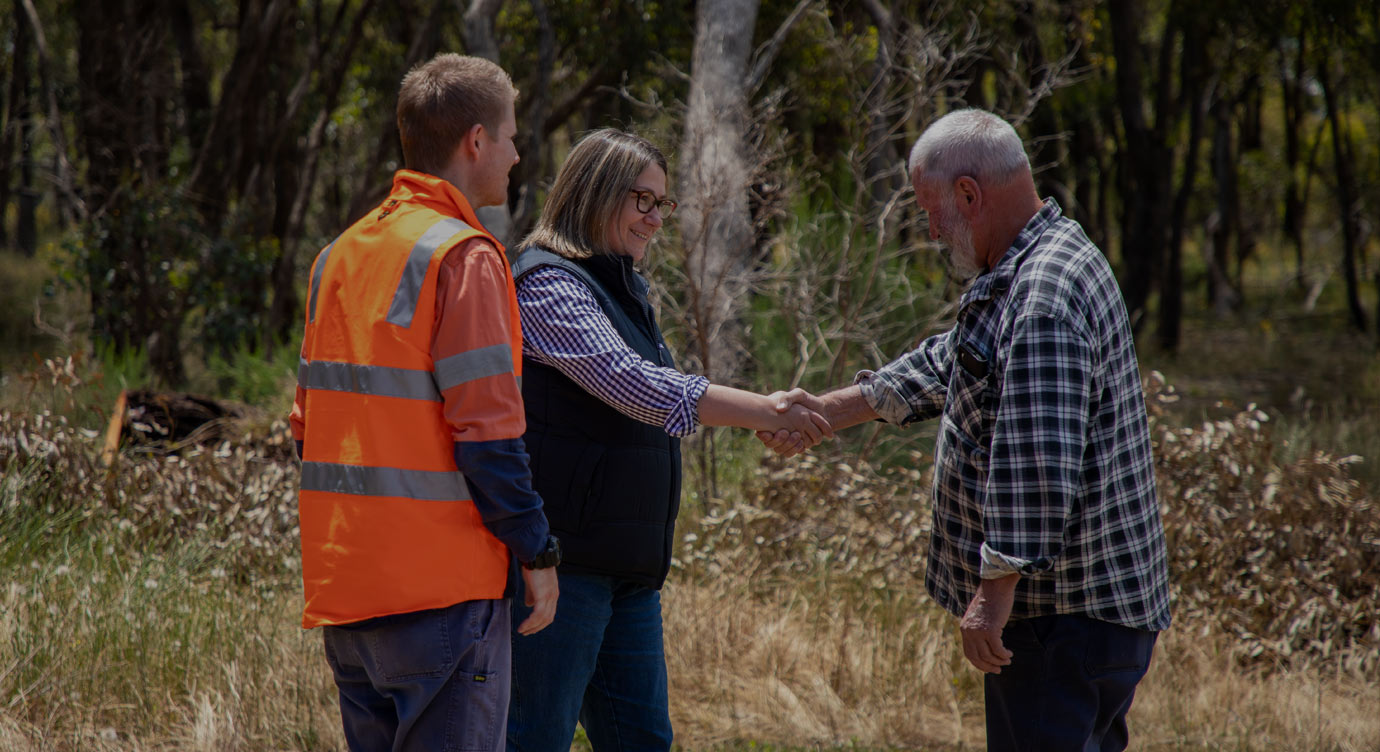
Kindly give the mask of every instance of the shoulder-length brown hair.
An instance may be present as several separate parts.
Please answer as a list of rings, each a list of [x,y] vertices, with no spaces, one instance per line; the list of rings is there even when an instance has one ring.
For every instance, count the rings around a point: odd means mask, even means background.
[[[661,151],[647,140],[634,134],[609,128],[589,132],[574,146],[557,176],[534,228],[524,240],[524,245],[538,245],[566,258],[581,259],[610,252],[607,246],[608,229],[637,178],[652,163],[667,173],[667,161]]]

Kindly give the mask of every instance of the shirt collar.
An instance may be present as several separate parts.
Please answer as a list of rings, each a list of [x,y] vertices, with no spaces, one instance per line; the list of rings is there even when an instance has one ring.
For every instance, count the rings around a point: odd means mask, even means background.
[[[964,292],[960,299],[960,309],[972,302],[989,299],[1008,290],[1023,259],[1039,238],[1051,224],[1062,216],[1062,210],[1054,197],[1046,198],[1041,208],[1027,223],[992,270],[977,277]]]
[[[420,203],[449,216],[453,216],[474,227],[492,235],[479,220],[473,208],[461,191],[445,179],[425,173],[404,169],[396,172],[390,198],[405,202]]]

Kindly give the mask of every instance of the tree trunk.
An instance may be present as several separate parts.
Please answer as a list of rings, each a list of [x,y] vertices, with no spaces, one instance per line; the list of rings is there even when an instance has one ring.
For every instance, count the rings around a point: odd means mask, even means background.
[[[1232,132],[1233,124],[1233,106],[1220,98],[1212,107],[1214,126],[1212,163],[1214,182],[1217,189],[1211,242],[1207,251],[1208,282],[1207,291],[1207,304],[1220,316],[1236,308],[1239,301],[1231,281],[1228,268],[1231,257],[1231,243],[1238,238],[1240,221],[1238,212],[1236,157]]]
[[[296,283],[297,252],[305,216],[316,182],[318,165],[330,116],[337,108],[347,74],[375,4],[374,0],[365,0],[350,21],[347,34],[341,31],[345,24],[345,6],[341,6],[333,23],[323,33],[308,60],[287,112],[276,125],[277,135],[273,150],[269,155],[270,165],[279,171],[279,176],[274,182],[279,201],[271,232],[279,241],[280,253],[274,262],[270,275],[272,297],[263,345],[269,353],[276,344],[287,341],[292,331],[299,307]],[[317,77],[317,93],[321,102],[320,109],[304,139],[298,140],[297,115],[303,105],[309,77]],[[345,39],[338,48],[329,46],[342,35]]]
[[[504,0],[470,0],[467,9],[463,0],[456,0],[457,5],[463,14],[463,37],[466,53],[472,56],[481,57],[496,63],[499,63],[499,50],[496,39],[495,30],[496,17]]]
[[[1070,106],[1067,110],[1063,127],[1072,133],[1072,144],[1068,156],[1068,172],[1073,184],[1072,193],[1073,201],[1064,205],[1065,211],[1083,226],[1090,238],[1105,253],[1109,252],[1107,231],[1110,226],[1106,209],[1106,187],[1111,181],[1112,170],[1105,165],[1106,139],[1103,135],[1103,123],[1112,123],[1116,113],[1109,107],[1103,118],[1095,105],[1089,104],[1081,106]],[[1074,6],[1070,4],[1064,6],[1061,12],[1061,20],[1074,36],[1082,34],[1087,22]],[[1073,67],[1080,70],[1092,70],[1092,62],[1085,45],[1074,50]]]
[[[395,155],[398,165],[403,163],[394,110],[385,110],[377,116],[379,134],[369,159],[362,169],[358,169],[348,191],[348,209],[334,224],[338,227],[347,227],[384,198],[391,187],[391,176],[385,175],[380,179],[380,169],[390,153]],[[389,30],[394,38],[411,40],[400,69],[406,72],[422,60],[431,58],[437,50],[441,24],[439,20],[449,0],[434,0],[426,18],[418,19],[411,13],[404,12],[392,15],[395,26]]]
[[[82,96],[79,120],[87,172],[85,183],[93,218],[102,229],[90,240],[88,269],[94,341],[110,344],[118,352],[145,349],[155,374],[168,386],[184,381],[180,328],[188,301],[167,286],[162,261],[175,255],[166,245],[184,240],[176,227],[151,216],[168,205],[168,197],[160,192],[168,160],[166,95],[172,88],[167,79],[172,64],[167,54],[167,32],[154,0],[96,3],[77,15],[80,35],[79,74]]]
[[[275,88],[269,80],[268,61],[274,57],[273,50],[281,47],[279,35],[290,9],[290,0],[246,0],[241,4],[233,60],[220,80],[220,95],[205,133],[196,144],[195,159],[188,178],[188,196],[198,208],[207,226],[220,228],[231,199],[240,194],[255,177],[255,155],[263,145],[259,143],[260,132],[258,117],[264,103],[262,93]]]
[[[1336,83],[1332,81],[1331,54],[1324,54],[1317,67],[1318,79],[1322,87],[1327,108],[1326,114],[1332,138],[1337,181],[1338,202],[1343,233],[1343,256],[1342,263],[1348,308],[1352,325],[1361,332],[1367,329],[1367,318],[1360,300],[1357,267],[1357,255],[1360,242],[1358,192],[1351,153],[1349,131],[1342,128]]]
[[[466,54],[484,58],[496,63],[500,63],[499,50],[495,33],[495,20],[504,0],[470,0],[467,10],[462,8],[464,22],[463,35]],[[511,208],[505,203],[499,206],[476,207],[476,215],[485,228],[506,246],[513,243],[512,231],[513,227]],[[457,0],[457,5],[463,5],[463,0]]]
[[[38,77],[45,107],[47,125],[53,148],[52,174],[55,180],[57,212],[64,226],[86,221],[88,215],[87,206],[77,191],[77,182],[70,158],[68,144],[63,125],[64,121],[57,102],[56,87],[50,69],[50,58],[43,26],[31,0],[20,0],[31,31],[36,57]],[[24,19],[15,19],[21,24]]]
[[[1143,26],[1140,10],[1134,0],[1126,0],[1108,5],[1116,60],[1116,95],[1126,140],[1121,162],[1126,173],[1123,185],[1122,254],[1125,265],[1124,292],[1133,327],[1139,330],[1162,267],[1167,211],[1169,151],[1165,147],[1161,129],[1150,127],[1144,112],[1142,49],[1138,35]],[[1161,42],[1159,67],[1163,75],[1167,52],[1173,45],[1174,27],[1168,26]],[[1168,123],[1168,106],[1162,103],[1156,109],[1157,123]],[[1159,100],[1168,101],[1166,76],[1160,75]]]
[[[1244,300],[1246,287],[1244,267],[1257,249],[1256,237],[1258,228],[1257,213],[1243,211],[1239,161],[1248,153],[1260,151],[1263,147],[1262,122],[1263,88],[1259,74],[1253,72],[1247,77],[1237,98],[1236,137],[1236,160],[1233,164],[1235,251],[1235,275],[1231,278],[1236,298],[1236,307],[1240,308]]]
[[[1287,62],[1284,48],[1279,50],[1281,90],[1284,120],[1286,181],[1284,197],[1283,230],[1295,248],[1296,271],[1295,276],[1297,287],[1304,288],[1304,230],[1306,223],[1306,206],[1303,199],[1299,176],[1302,153],[1301,133],[1306,113],[1304,103],[1306,64],[1306,34],[1301,31],[1295,41],[1297,45],[1291,66]]]
[[[190,3],[171,1],[168,5],[168,15],[172,33],[178,52],[178,61],[184,110],[183,135],[187,144],[195,144],[206,131],[210,121],[212,104],[209,73],[197,39],[197,28]]]
[[[17,187],[19,203],[14,248],[28,257],[36,253],[36,234],[34,228],[34,206],[25,197],[33,192],[33,153],[32,76],[29,66],[31,55],[31,32],[20,0],[15,0],[14,28],[12,67],[4,123],[4,138],[0,142],[0,246],[10,246],[6,224],[12,189]],[[17,149],[20,177],[19,186],[12,185],[13,161]]]
[[[524,92],[525,107],[519,130],[525,134],[520,141],[522,160],[514,169],[517,174],[511,183],[509,201],[513,209],[510,232],[510,242],[516,242],[526,234],[535,219],[539,182],[545,173],[543,148],[546,140],[547,120],[551,102],[550,85],[555,63],[555,32],[545,0],[529,0],[538,28],[538,67],[535,86],[531,92]]]
[[[752,230],[747,196],[753,168],[746,138],[750,117],[745,86],[758,5],[757,0],[703,0],[698,4],[689,98],[681,147],[679,224],[686,257],[687,284],[693,341],[704,373],[717,383],[730,379],[741,358],[739,315],[747,289]]]
[[[99,3],[77,16],[80,28],[79,73],[83,98],[80,127],[87,166],[85,183],[88,199],[96,219],[102,221],[121,209],[113,204],[120,200],[118,189],[125,171],[132,168],[133,159],[129,143],[120,127],[123,118],[112,103],[127,101],[126,78],[113,32],[129,33],[123,22],[124,9],[113,4]],[[111,343],[121,352],[137,342],[130,337],[131,327],[117,319],[130,314],[115,296],[133,285],[119,240],[112,231],[99,235],[89,254],[90,266],[88,271],[94,339]]]
[[[1048,103],[1044,106],[1039,106],[1039,93],[1047,83],[1051,74],[1047,69],[1046,57],[1039,35],[1039,21],[1033,0],[1022,0],[1015,4],[1015,16],[1013,30],[1020,41],[1021,56],[1029,77],[1022,102],[1018,105],[1019,111],[1031,111],[1031,133],[1044,137],[1061,133],[1058,111]],[[1040,176],[1038,180],[1042,195],[1054,195],[1066,212],[1073,211],[1075,201],[1067,188],[1073,181],[1065,140],[1061,138],[1050,138],[1041,144],[1040,150],[1032,154],[1032,165]]]
[[[988,57],[978,57],[973,60],[969,68],[962,72],[963,78],[955,82],[955,92],[956,98],[967,106],[991,110],[993,106],[984,82],[988,73],[994,65]]]
[[[1189,108],[1190,122],[1186,153],[1184,157],[1181,182],[1175,200],[1171,223],[1164,280],[1160,297],[1158,335],[1160,347],[1166,353],[1176,353],[1180,340],[1183,300],[1182,250],[1188,205],[1193,192],[1199,158],[1199,149],[1203,134],[1206,104],[1204,94],[1206,71],[1204,55],[1206,44],[1206,31],[1199,22],[1194,22],[1186,29],[1180,73],[1181,79],[1180,93],[1184,104]]]
[[[0,58],[0,80],[8,79],[8,87],[0,91],[3,99],[0,103],[0,249],[9,249],[10,241],[7,220],[12,191],[11,176],[16,146],[15,122],[17,110],[17,91],[21,84],[15,70],[22,66],[23,53],[22,32],[16,31],[10,47],[12,54],[6,58]],[[15,1],[16,10],[20,10],[18,0]],[[20,18],[17,12],[14,17]]]

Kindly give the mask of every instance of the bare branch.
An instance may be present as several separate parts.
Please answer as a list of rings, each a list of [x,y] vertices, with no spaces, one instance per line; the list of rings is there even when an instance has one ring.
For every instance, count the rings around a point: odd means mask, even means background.
[[[769,40],[757,49],[753,56],[753,63],[745,85],[746,91],[753,92],[760,86],[776,56],[784,44],[791,29],[804,15],[815,0],[800,0]]]

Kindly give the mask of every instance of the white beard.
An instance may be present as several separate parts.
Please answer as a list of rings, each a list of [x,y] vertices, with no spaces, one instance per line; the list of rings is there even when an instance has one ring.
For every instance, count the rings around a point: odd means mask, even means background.
[[[954,234],[954,236],[941,241],[945,260],[950,272],[957,280],[965,282],[975,277],[985,269],[978,262],[970,228],[964,223]]]
[[[942,208],[943,214],[939,217],[931,217],[931,221],[940,221],[941,233],[938,239],[946,265],[952,277],[961,283],[965,283],[980,274],[984,269],[978,258],[973,239],[972,226],[959,210],[957,195],[949,195],[945,201]]]

